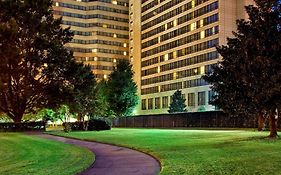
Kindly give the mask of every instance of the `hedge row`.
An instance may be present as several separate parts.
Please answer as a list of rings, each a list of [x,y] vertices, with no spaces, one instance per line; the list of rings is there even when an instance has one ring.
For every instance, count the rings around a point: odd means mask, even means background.
[[[25,122],[23,123],[0,123],[0,132],[17,132],[34,131],[45,131],[46,122]]]
[[[101,119],[91,119],[93,120],[82,122],[66,122],[62,125],[65,127],[65,131],[67,132],[74,131],[95,131],[106,130],[110,130],[112,125],[109,121]]]

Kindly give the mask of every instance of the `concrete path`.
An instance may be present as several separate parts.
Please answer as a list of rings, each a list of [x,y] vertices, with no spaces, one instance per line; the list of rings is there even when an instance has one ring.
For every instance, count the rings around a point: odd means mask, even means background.
[[[44,134],[37,134],[37,136],[47,139],[54,140],[66,143],[88,148],[96,155],[94,164],[89,167],[88,169],[78,175],[155,175],[160,173],[160,167],[159,162],[152,157],[146,154],[133,150],[126,148],[104,144],[93,142],[84,141],[56,136]]]

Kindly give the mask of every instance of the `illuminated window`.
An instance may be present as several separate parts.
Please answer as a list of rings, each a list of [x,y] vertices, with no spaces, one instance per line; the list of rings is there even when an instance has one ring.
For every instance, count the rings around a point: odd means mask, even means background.
[[[165,54],[164,57],[165,61],[169,60],[169,58],[168,54]]]
[[[127,43],[125,43],[124,42],[123,47],[127,47]]]
[[[177,58],[177,52],[175,50],[173,53],[173,57],[174,59]]]
[[[177,26],[177,20],[176,18],[173,22],[173,26]]]
[[[117,1],[115,0],[113,0],[112,3],[113,4],[117,5]]]
[[[95,53],[97,52],[97,49],[92,49],[92,52]]]
[[[127,54],[126,50],[125,52],[124,50],[123,55],[126,56]]]
[[[177,78],[177,73],[175,71],[173,74],[173,80],[176,80]]]
[[[113,59],[113,62],[116,63],[116,59]]]
[[[107,79],[107,75],[105,73],[104,78],[105,79]]]
[[[96,57],[94,57],[94,61],[97,61],[99,59]]]
[[[116,38],[118,36],[115,34],[113,34],[113,37]]]
[[[196,67],[194,70],[195,75],[196,73],[197,75],[198,70]]]
[[[205,31],[201,31],[200,33],[200,37],[201,39],[205,38]]]
[[[59,2],[57,2],[56,1],[55,6],[59,6]]]
[[[216,27],[219,27],[217,26],[215,27],[213,27],[212,30],[212,34],[218,33],[216,31]]]
[[[191,24],[191,31],[195,30],[196,28],[196,22],[195,22]]]
[[[203,75],[205,72],[205,66],[201,66],[200,69],[201,74]]]
[[[203,27],[204,23],[204,20],[202,18],[200,21],[200,27]]]

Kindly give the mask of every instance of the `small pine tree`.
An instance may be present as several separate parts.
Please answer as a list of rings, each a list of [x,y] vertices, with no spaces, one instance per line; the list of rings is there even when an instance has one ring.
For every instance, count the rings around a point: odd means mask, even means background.
[[[186,104],[185,103],[186,99],[184,98],[183,97],[182,92],[179,90],[177,90],[172,96],[172,102],[170,104],[168,112],[171,113],[176,113],[187,112],[186,108]]]

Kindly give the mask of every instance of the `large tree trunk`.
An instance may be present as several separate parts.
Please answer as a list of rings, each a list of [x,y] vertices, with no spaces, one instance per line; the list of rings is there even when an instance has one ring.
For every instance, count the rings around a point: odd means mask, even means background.
[[[265,127],[265,118],[262,114],[258,114],[258,131],[263,131]]]
[[[277,121],[278,117],[277,117],[273,114],[271,114],[269,118],[270,129],[270,133],[269,137],[272,138],[276,138],[278,136],[277,133]]]
[[[13,114],[9,115],[8,115],[14,122],[15,123],[21,123],[21,121],[23,117],[23,113],[19,113],[21,114],[15,114],[11,115]]]
[[[22,117],[18,116],[14,117],[16,118],[13,118],[14,123],[21,123]]]

